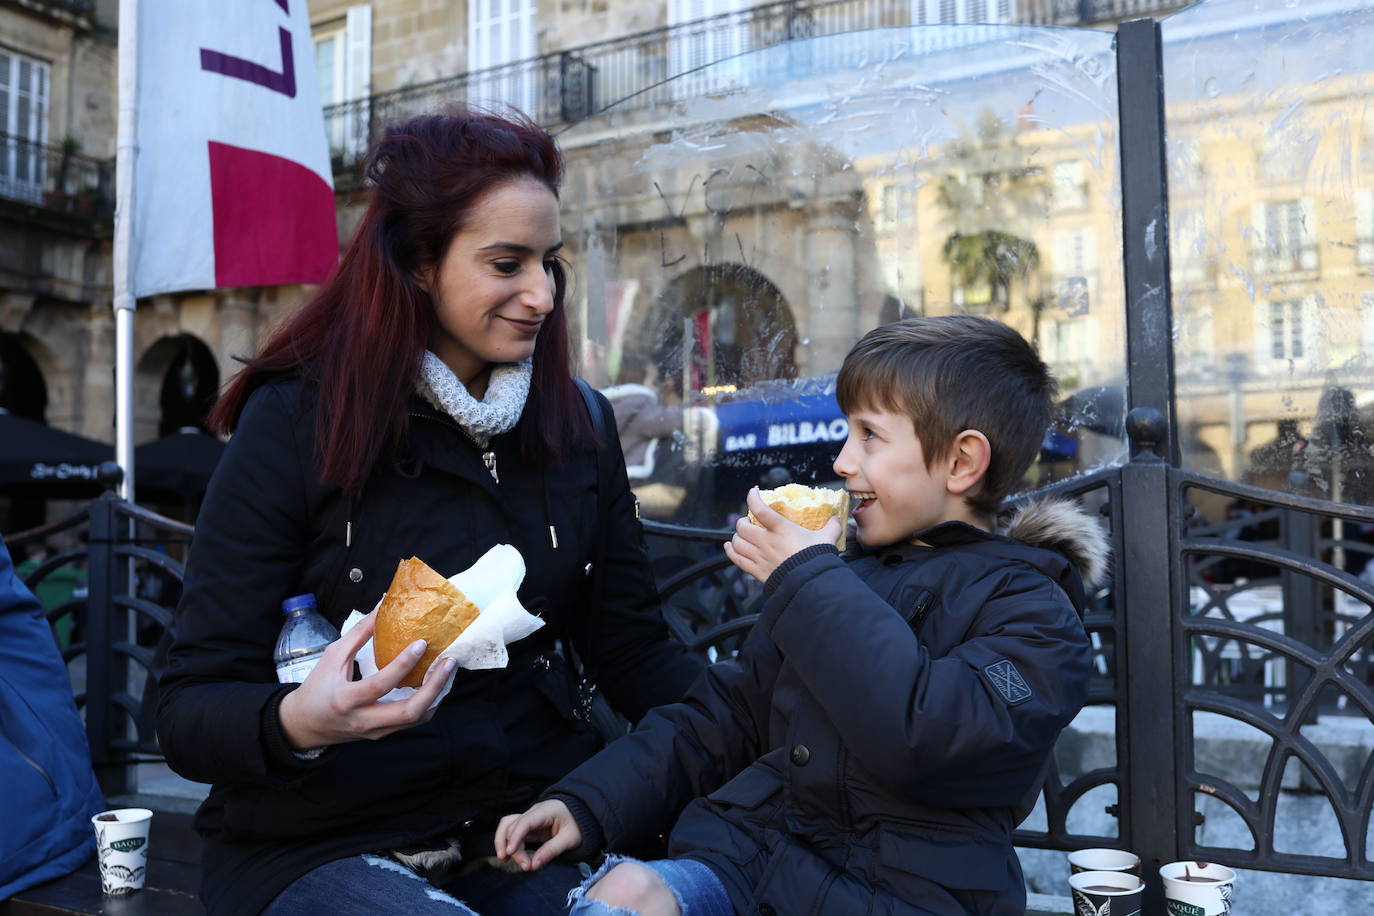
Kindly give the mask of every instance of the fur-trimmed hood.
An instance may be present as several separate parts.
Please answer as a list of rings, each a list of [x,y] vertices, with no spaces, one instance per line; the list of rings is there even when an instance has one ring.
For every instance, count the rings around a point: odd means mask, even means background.
[[[1100,523],[1074,501],[1061,498],[1033,499],[1018,505],[999,517],[996,533],[1032,546],[1056,552],[1067,558],[1077,569],[1086,589],[1090,591],[1105,582],[1110,554],[1110,543]]]

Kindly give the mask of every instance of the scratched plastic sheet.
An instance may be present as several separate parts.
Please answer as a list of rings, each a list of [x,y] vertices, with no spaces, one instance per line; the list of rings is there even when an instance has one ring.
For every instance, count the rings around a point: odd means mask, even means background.
[[[1006,322],[1036,343],[1060,380],[1060,418],[1026,483],[1044,483],[1120,460],[1124,452],[1123,343],[1115,64],[1109,32],[1009,26],[925,27],[868,30],[797,41],[734,57],[652,88],[561,134],[570,169],[563,197],[565,238],[576,278],[572,302],[580,335],[582,371],[628,412],[662,421],[625,441],[632,479],[647,517],[714,527],[730,523],[750,485],[826,481],[847,427],[833,400],[833,377],[846,351],[869,329],[911,315],[979,314]]]

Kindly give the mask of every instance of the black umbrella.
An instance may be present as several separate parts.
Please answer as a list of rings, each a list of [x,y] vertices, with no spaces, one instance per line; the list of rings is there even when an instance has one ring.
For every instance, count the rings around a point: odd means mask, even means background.
[[[98,495],[102,487],[98,477],[100,463],[113,459],[113,446],[53,428],[41,422],[0,410],[0,489],[11,495],[70,498]]]
[[[187,495],[203,493],[225,447],[224,442],[193,427],[188,427],[174,434],[137,447],[134,458],[136,486],[141,491],[146,490]]]

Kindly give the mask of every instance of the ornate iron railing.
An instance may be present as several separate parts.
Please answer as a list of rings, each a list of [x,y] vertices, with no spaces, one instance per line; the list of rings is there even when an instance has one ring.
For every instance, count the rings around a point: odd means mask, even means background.
[[[730,86],[728,68],[715,67],[700,79],[659,86],[667,79],[732,55],[793,40],[880,27],[920,24],[918,5],[908,0],[781,0],[739,11],[624,36],[325,107],[324,117],[336,174],[348,175],[358,164],[385,124],[410,115],[438,109],[457,101],[510,102],[549,127],[584,119],[613,103],[636,108],[657,107],[691,95],[723,90]],[[1083,25],[1170,11],[1186,4],[1180,0],[1020,0],[1012,5],[1012,22],[1042,25]],[[930,50],[978,40],[976,25],[932,34]]]
[[[0,197],[36,206],[44,210],[101,220],[112,219],[114,203],[114,162],[82,155],[70,144],[59,148],[42,145],[23,138],[0,133]]]
[[[83,540],[85,545],[59,552],[28,573],[24,581],[34,591],[59,569],[74,569],[86,577],[85,592],[46,610],[51,624],[70,614],[75,624],[62,654],[72,676],[77,705],[83,710],[93,765],[106,795],[123,794],[134,789],[134,765],[162,760],[156,733],[156,700],[155,655],[158,647],[171,636],[174,597],[163,590],[179,591],[185,568],[166,549],[189,543],[193,528],[107,494],[65,520],[18,534],[5,540],[12,550],[59,540]]]

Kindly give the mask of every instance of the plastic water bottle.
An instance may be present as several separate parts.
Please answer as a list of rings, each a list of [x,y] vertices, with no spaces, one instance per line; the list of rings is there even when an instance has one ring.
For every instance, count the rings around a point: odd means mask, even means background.
[[[282,683],[298,683],[304,681],[330,643],[340,638],[338,630],[317,612],[314,594],[303,594],[286,599],[282,604],[282,611],[286,618],[276,643],[274,658],[278,680]]]

